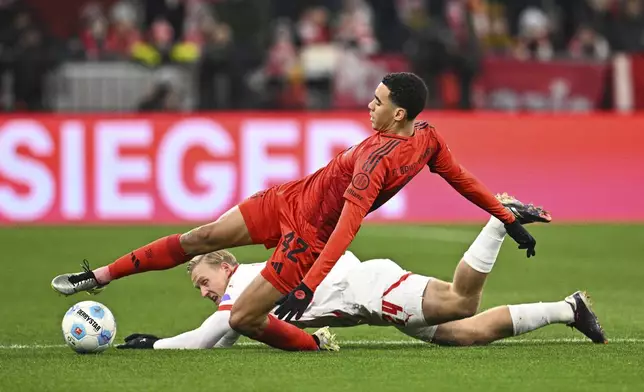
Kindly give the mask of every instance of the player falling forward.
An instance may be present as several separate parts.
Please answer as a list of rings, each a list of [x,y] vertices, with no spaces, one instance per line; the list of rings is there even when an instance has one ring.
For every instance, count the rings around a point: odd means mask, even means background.
[[[276,248],[265,267],[237,300],[231,312],[230,324],[233,329],[251,338],[285,350],[319,350],[318,344],[312,336],[281,320],[299,319],[313,298],[313,293],[355,237],[365,216],[377,209],[398,192],[426,166],[440,175],[462,195],[503,222],[508,233],[530,257],[535,254],[536,241],[502,205],[483,184],[456,162],[441,135],[425,122],[413,123],[424,107],[427,90],[421,79],[410,73],[388,74],[377,87],[369,109],[374,134],[363,141],[339,154],[323,168],[304,178],[267,189],[252,196],[226,212],[216,221],[194,229],[186,233],[167,236],[126,254],[109,265],[91,271],[87,265],[82,273],[61,275],[53,279],[52,286],[58,292],[68,295],[81,291],[95,291],[113,280],[144,271],[169,269],[186,262],[195,256],[223,249],[262,243],[268,248]],[[279,306],[275,312],[277,318],[269,314],[277,302]]]
[[[585,294],[577,292],[558,302],[513,305],[496,307],[474,316],[481,296],[482,282],[488,274],[476,274],[474,268],[489,270],[494,263],[505,235],[501,222],[492,217],[462,259],[451,284],[437,279],[409,273],[392,261],[384,259],[369,260],[361,263],[351,252],[346,252],[316,291],[311,304],[300,320],[292,322],[299,327],[342,327],[361,325],[394,326],[404,333],[417,339],[442,345],[458,345],[463,346],[487,344],[496,340],[529,332],[549,324],[558,323],[565,324],[577,329],[597,344],[607,340]],[[200,349],[231,347],[241,336],[229,327],[230,309],[242,292],[260,272],[265,263],[239,265],[233,255],[226,251],[218,251],[194,258],[189,262],[188,269],[193,283],[203,296],[218,304],[220,308],[197,329],[164,339],[149,334],[133,334],[125,338],[125,343],[116,347],[128,349]],[[548,222],[550,218],[542,209],[524,205],[506,196],[503,204],[513,207],[523,224],[537,221]],[[314,333],[324,345],[338,348],[335,339],[325,328]],[[468,275],[480,279],[467,279]]]

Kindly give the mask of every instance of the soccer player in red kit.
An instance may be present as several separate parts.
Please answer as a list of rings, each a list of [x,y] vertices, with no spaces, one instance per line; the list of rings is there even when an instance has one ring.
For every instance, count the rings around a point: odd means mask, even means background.
[[[86,264],[84,273],[59,275],[51,282],[54,289],[66,295],[81,291],[96,291],[112,280],[144,271],[167,269],[186,262],[196,255],[227,248],[253,244],[262,244],[275,250],[261,273],[236,300],[230,314],[230,326],[246,336],[283,350],[316,350],[323,348],[319,339],[281,320],[299,319],[313,298],[313,293],[355,237],[365,216],[381,206],[398,192],[426,166],[441,176],[462,195],[503,222],[508,233],[530,257],[535,254],[536,241],[486,187],[456,162],[441,135],[427,123],[413,121],[424,108],[427,91],[423,81],[412,73],[394,73],[386,75],[377,87],[369,108],[374,134],[357,145],[342,152],[321,169],[307,177],[264,190],[246,199],[213,222],[184,233],[164,237],[123,256],[111,264],[91,271]],[[277,318],[269,314],[278,303]]]

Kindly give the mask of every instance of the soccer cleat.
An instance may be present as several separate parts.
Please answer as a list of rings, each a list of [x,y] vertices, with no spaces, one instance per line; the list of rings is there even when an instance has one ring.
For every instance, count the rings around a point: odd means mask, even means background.
[[[548,223],[552,221],[550,214],[541,207],[537,207],[532,204],[525,204],[514,197],[507,194],[506,192],[495,196],[501,203],[506,208],[515,215],[519,223],[523,225],[536,222]]]
[[[86,291],[90,294],[95,295],[100,293],[104,289],[105,285],[100,285],[97,281],[92,271],[89,267],[88,261],[84,259],[82,266],[84,272],[73,274],[64,274],[56,276],[51,283],[51,287],[57,292],[66,296],[68,296],[82,291]]]
[[[340,347],[336,340],[335,334],[332,334],[329,329],[329,327],[322,327],[312,334],[316,339],[320,350],[333,351],[339,351]]]
[[[597,317],[591,308],[590,300],[586,293],[581,291],[578,291],[565,298],[565,302],[571,305],[574,313],[574,321],[568,324],[569,327],[574,328],[581,332],[595,343],[608,343],[607,339]]]

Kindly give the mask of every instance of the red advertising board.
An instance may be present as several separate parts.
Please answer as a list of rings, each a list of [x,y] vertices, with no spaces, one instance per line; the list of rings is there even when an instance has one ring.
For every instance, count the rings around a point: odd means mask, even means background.
[[[632,83],[633,105],[636,110],[644,110],[644,54],[633,54],[629,56],[631,65],[630,73],[631,77],[630,79]]]
[[[0,225],[27,223],[47,224],[166,223],[202,222],[211,220],[250,194],[265,187],[304,176],[322,166],[338,152],[369,135],[368,114],[361,112],[323,113],[224,113],[187,116],[162,115],[117,117],[111,116],[58,116],[0,117]],[[547,207],[557,221],[644,221],[644,203],[639,202],[644,189],[644,116],[591,115],[559,116],[425,113],[422,117],[436,125],[461,163],[478,176],[494,192],[506,192]],[[486,214],[462,198],[439,177],[426,171],[413,180],[402,192],[368,219],[380,221],[431,222],[459,222],[484,220]]]
[[[486,58],[483,65],[483,69],[476,83],[475,105],[481,109],[507,110],[516,111],[527,110],[532,111],[587,112],[600,107],[607,81],[608,64],[570,61],[553,61],[549,62],[533,61],[522,61],[510,58]]]

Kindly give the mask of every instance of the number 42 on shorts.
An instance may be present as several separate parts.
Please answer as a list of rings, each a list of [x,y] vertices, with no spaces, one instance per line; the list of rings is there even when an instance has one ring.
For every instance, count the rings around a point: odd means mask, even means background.
[[[282,242],[282,251],[286,252],[286,256],[291,262],[298,263],[297,255],[306,251],[310,247],[303,239],[299,238],[295,239],[295,232],[291,232],[283,236],[285,237]],[[291,244],[294,240],[296,241],[295,246],[292,250],[291,248]]]

